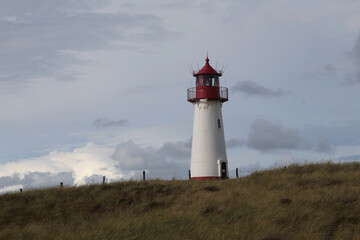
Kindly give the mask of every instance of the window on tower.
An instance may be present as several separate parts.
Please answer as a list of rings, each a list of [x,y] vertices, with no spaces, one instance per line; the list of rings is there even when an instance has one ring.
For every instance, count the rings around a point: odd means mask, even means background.
[[[203,76],[197,76],[196,79],[196,87],[198,87],[203,86],[204,78]]]
[[[222,128],[221,127],[220,119],[217,119],[218,128]]]
[[[205,78],[204,82],[204,86],[212,86],[212,83],[210,78]]]
[[[212,76],[211,80],[212,78],[212,86],[219,86],[219,84],[218,77],[216,76]]]
[[[219,86],[219,81],[218,76],[201,75],[196,77],[196,87],[209,86]]]

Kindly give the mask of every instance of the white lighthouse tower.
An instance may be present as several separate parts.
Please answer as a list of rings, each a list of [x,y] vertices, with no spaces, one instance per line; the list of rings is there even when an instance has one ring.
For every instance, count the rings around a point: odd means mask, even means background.
[[[207,56],[205,66],[197,72],[193,72],[193,76],[196,77],[196,87],[190,88],[187,91],[187,100],[192,103],[194,108],[194,120],[192,141],[191,164],[191,179],[203,180],[208,179],[224,179],[228,178],[228,166],[225,143],[224,130],[224,126],[222,116],[222,104],[228,100],[228,88],[220,86],[219,77],[222,77],[222,72],[214,69],[210,66],[208,57]]]

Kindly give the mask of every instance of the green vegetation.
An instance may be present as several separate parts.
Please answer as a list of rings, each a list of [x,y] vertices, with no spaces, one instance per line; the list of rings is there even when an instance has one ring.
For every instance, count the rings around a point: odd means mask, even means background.
[[[222,181],[166,181],[154,180],[143,182],[130,181],[101,185],[93,185],[78,187],[41,189],[2,195],[0,197],[0,239],[152,239],[293,239],[360,239],[360,163],[337,164],[327,163],[299,166],[295,165],[284,168],[253,173],[247,177]]]

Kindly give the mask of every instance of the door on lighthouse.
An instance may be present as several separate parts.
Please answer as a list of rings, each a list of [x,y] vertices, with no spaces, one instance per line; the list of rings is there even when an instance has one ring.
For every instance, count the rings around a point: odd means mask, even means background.
[[[227,177],[227,171],[226,162],[221,162],[221,179],[226,179]]]

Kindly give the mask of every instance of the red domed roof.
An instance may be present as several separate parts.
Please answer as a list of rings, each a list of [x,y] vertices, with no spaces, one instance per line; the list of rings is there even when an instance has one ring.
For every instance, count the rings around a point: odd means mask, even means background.
[[[196,73],[193,74],[193,76],[206,75],[215,75],[220,76],[222,75],[221,72],[219,72],[212,68],[209,63],[209,59],[207,56],[206,61],[206,62],[205,66]]]

